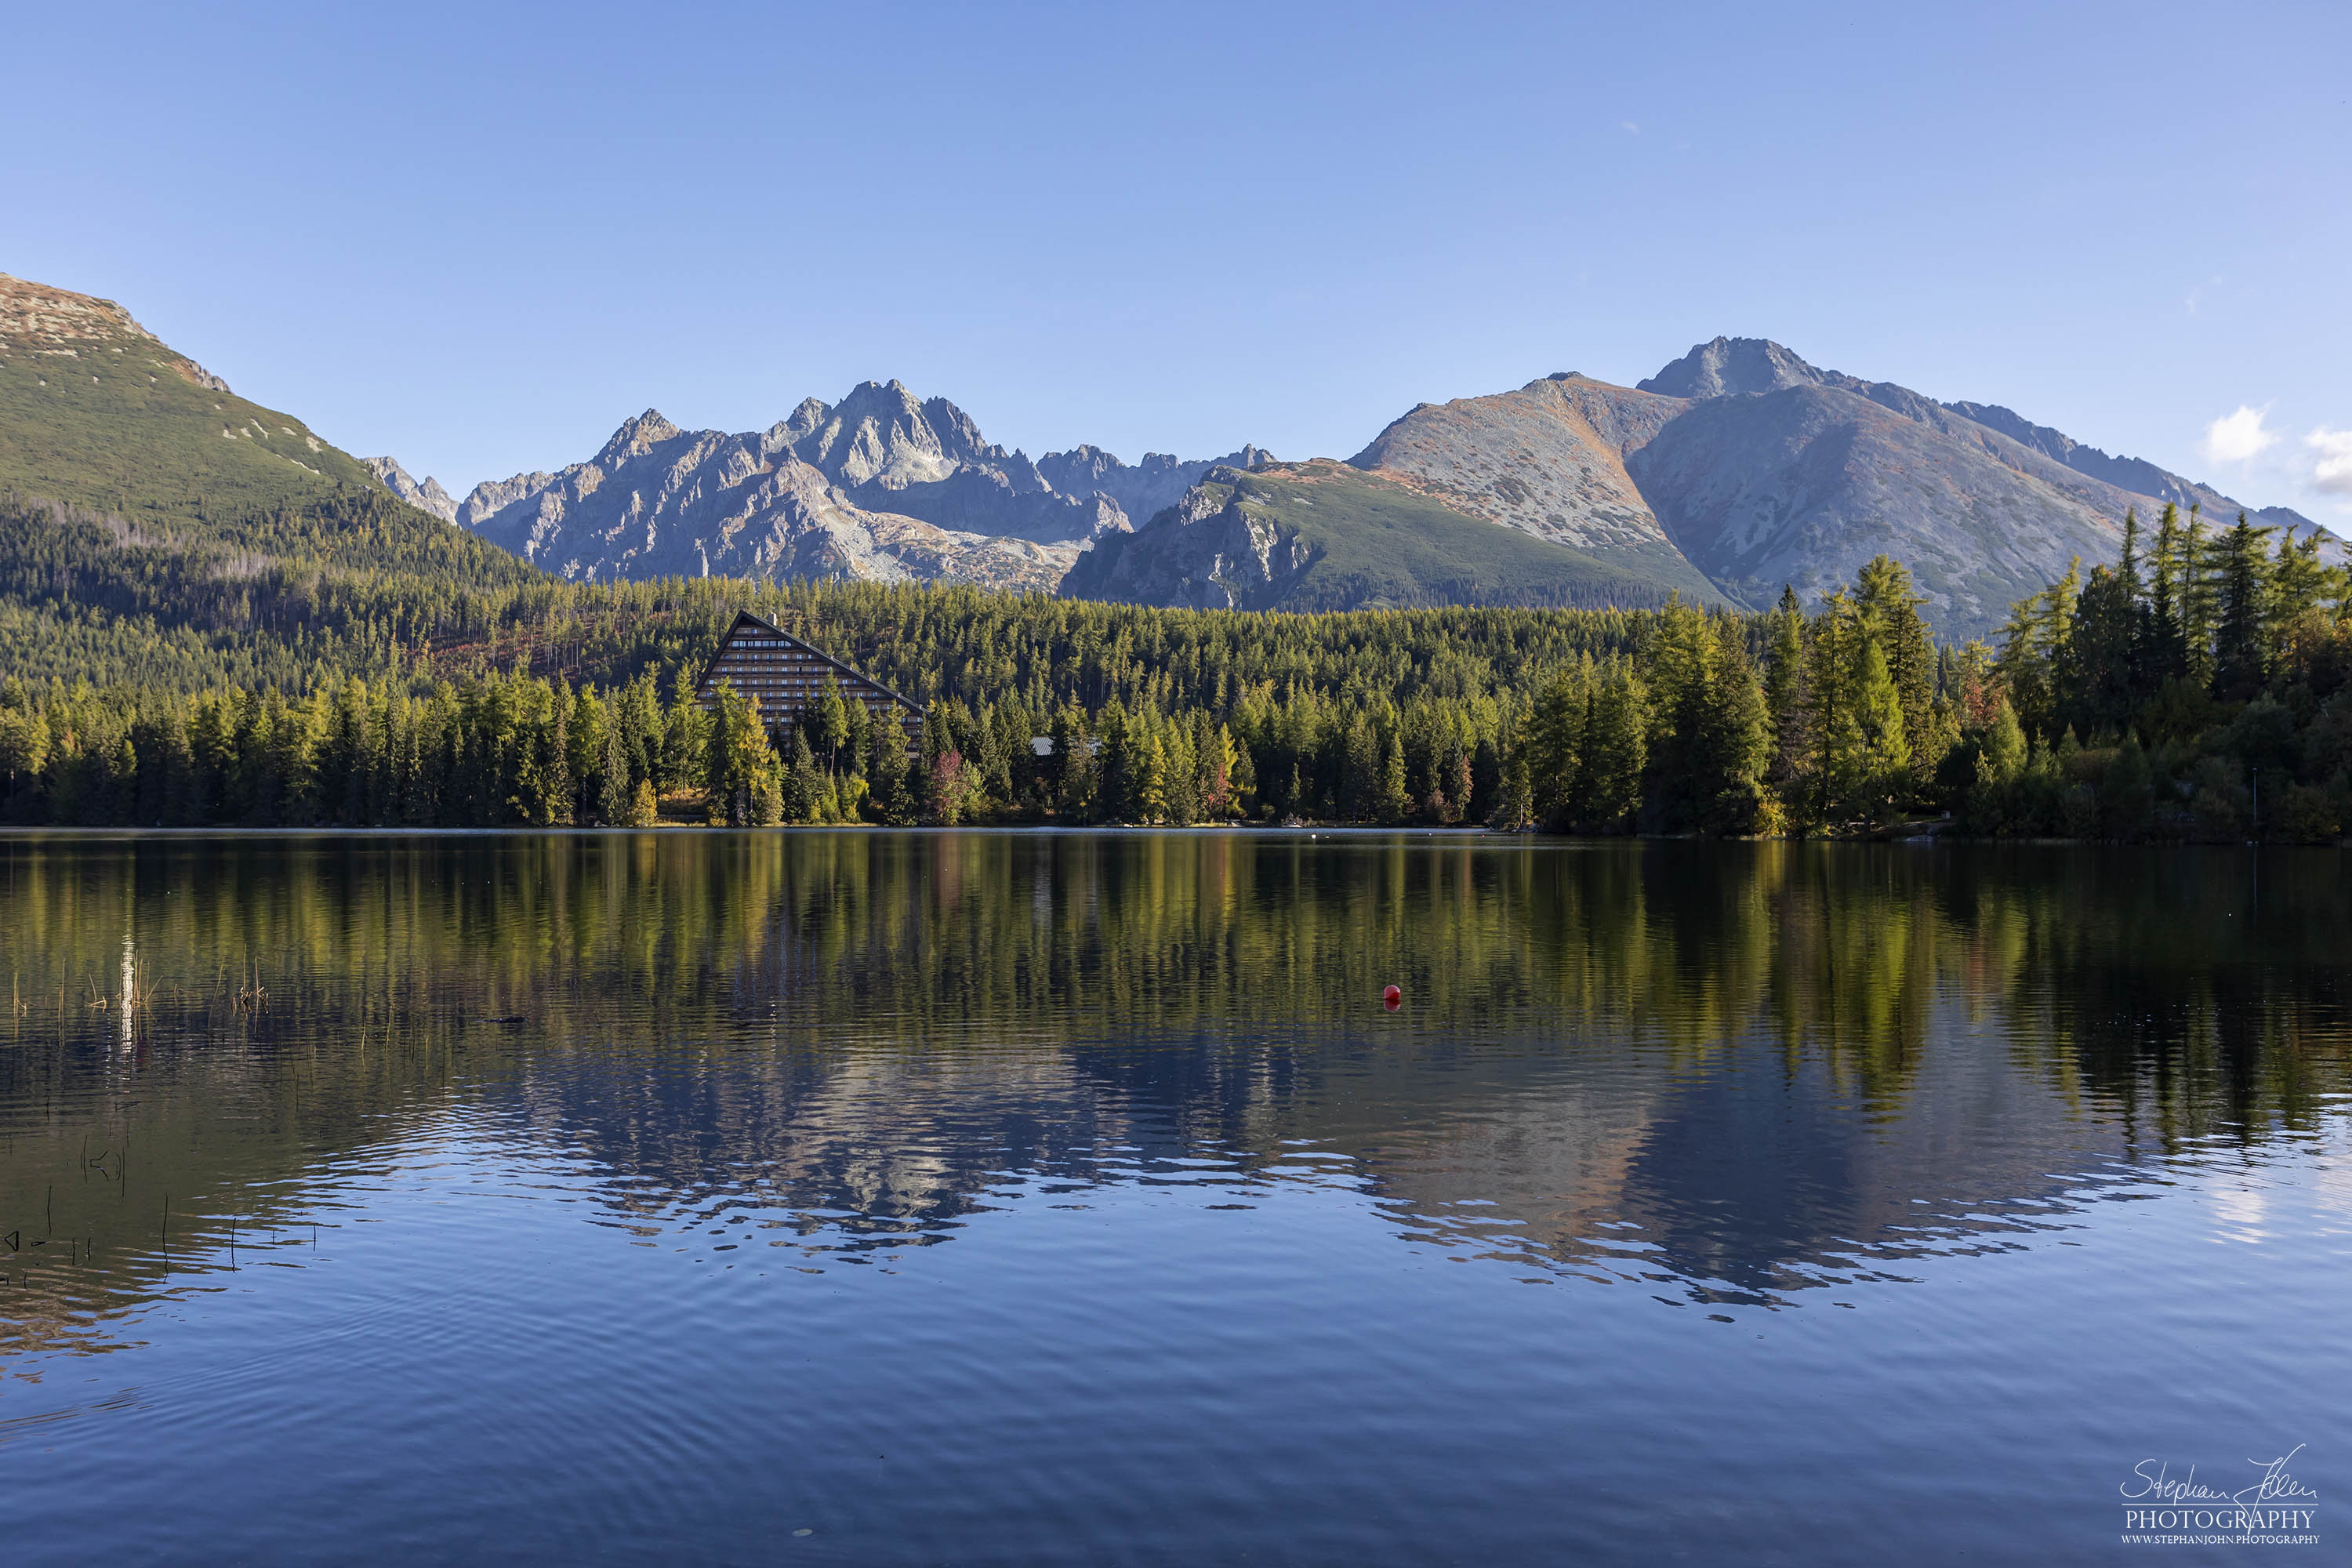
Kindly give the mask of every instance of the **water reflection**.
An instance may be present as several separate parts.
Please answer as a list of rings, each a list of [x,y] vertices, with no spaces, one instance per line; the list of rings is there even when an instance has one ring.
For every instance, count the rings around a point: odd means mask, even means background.
[[[547,1192],[628,1244],[809,1268],[889,1264],[1013,1203],[1081,1209],[1109,1187],[1182,1183],[1240,1212],[1295,1187],[1342,1189],[1377,1201],[1400,1242],[1572,1289],[1624,1286],[1683,1308],[1824,1306],[1924,1257],[2023,1247],[2171,1158],[2310,1137],[2347,1092],[2344,952],[2352,950],[2352,898],[2336,851],[2194,851],[1530,843],[1454,837],[803,834],[0,841],[0,931],[12,1008],[0,1035],[0,1354],[136,1343],[149,1307],[235,1270],[302,1265],[390,1179],[493,1151],[540,1163]],[[1393,1016],[1378,1001],[1391,980],[1409,1000]]]

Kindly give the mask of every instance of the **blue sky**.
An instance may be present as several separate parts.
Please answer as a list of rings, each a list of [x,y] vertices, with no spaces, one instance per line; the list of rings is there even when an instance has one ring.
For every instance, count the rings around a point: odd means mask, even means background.
[[[2154,458],[2250,500],[2352,521],[2352,6],[2321,5],[1825,6],[475,5],[446,7],[15,7],[0,59],[0,119],[13,153],[0,208],[0,269],[112,298],[257,401],[293,412],[352,451],[391,454],[452,486],[580,459],[647,405],[687,425],[754,428],[871,376],[952,398],[1006,445],[1215,455],[1252,440],[1285,457],[1349,454],[1412,404],[1496,391],[1565,368],[1629,384],[1715,333],[1775,337],[1819,364],[2011,407],[2097,446]]]

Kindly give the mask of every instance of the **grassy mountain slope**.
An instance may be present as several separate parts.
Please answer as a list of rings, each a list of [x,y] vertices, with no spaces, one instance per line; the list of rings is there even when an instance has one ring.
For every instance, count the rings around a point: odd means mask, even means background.
[[[217,378],[152,337],[119,305],[0,275],[0,487],[111,511],[134,521],[231,516],[299,506],[345,489],[382,489],[358,462],[317,437],[298,419],[236,396]]]
[[[1656,605],[1664,602],[1673,587],[1636,569],[1458,511],[1409,483],[1328,460],[1242,469],[1216,468],[1180,503],[1132,535],[1108,535],[1080,559],[1060,588],[1066,597],[1116,599],[1150,605],[1305,611],[1477,605],[1587,607]]]
[[[527,563],[391,496],[363,467],[291,416],[234,395],[220,380],[152,337],[119,305],[0,274],[0,675],[41,679],[100,670],[180,686],[224,681],[303,683],[329,668],[374,666],[458,609],[462,597],[544,581]]]

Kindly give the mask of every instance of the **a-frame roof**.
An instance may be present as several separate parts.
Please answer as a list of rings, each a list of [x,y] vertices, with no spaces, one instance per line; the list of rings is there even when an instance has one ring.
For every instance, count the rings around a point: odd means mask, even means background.
[[[750,627],[787,642],[835,670],[881,692],[919,716],[924,712],[921,705],[883,683],[747,611],[740,611],[710,657],[707,660],[695,687],[698,694],[709,681],[713,668],[737,634]]]

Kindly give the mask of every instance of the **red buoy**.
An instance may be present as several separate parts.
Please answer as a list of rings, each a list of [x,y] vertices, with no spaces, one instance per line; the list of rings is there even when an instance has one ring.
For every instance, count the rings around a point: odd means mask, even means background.
[[[1391,1011],[1396,1011],[1402,1005],[1402,991],[1398,985],[1391,984],[1386,987],[1383,993],[1383,1002],[1386,1008]]]

